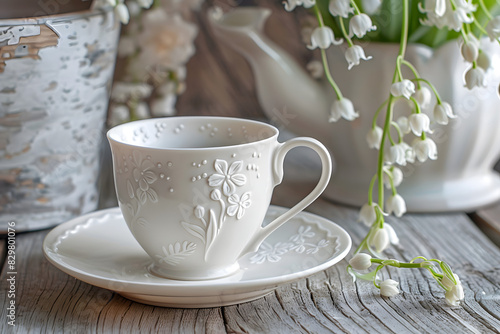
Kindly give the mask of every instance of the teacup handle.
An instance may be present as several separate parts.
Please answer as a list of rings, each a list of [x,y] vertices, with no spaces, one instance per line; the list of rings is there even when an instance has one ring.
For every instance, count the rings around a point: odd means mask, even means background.
[[[332,164],[329,152],[322,143],[315,139],[307,137],[299,137],[288,140],[280,145],[274,153],[273,165],[274,179],[274,186],[278,185],[282,182],[283,176],[283,167],[286,154],[292,149],[300,146],[313,149],[319,156],[322,164],[322,170],[320,178],[314,189],[304,198],[298,203],[280,216],[275,219],[266,226],[259,229],[254,235],[242,252],[239,257],[251,252],[256,252],[263,241],[274,231],[297,214],[302,211],[316,199],[317,199],[327,186],[331,176],[332,170]]]

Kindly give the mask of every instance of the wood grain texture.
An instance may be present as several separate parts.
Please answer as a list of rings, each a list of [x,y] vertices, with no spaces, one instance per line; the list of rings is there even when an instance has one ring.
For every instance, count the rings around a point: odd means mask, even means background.
[[[443,292],[426,272],[418,270],[392,270],[382,274],[400,282],[401,294],[392,298],[382,298],[369,282],[353,282],[345,270],[345,261],[311,277],[279,287],[276,291],[256,301],[221,308],[201,309],[180,309],[153,307],[130,301],[110,291],[92,286],[70,277],[49,264],[42,254],[41,249],[45,231],[22,234],[17,237],[18,278],[17,321],[16,332],[40,333],[81,332],[99,333],[146,332],[192,333],[421,333],[443,332],[500,333],[500,252],[463,213],[447,215],[409,215],[392,223],[403,243],[387,252],[389,257],[408,260],[417,255],[446,260],[460,276],[465,289],[465,301],[462,307],[454,308],[446,306]],[[345,228],[357,245],[366,232],[366,228],[357,221],[357,210],[336,205],[320,197],[308,210],[332,220]],[[313,182],[289,180],[275,190],[274,204],[288,206],[293,204],[312,188]],[[12,332],[4,320],[7,299],[4,293],[0,298],[1,310],[0,333]],[[0,283],[1,291],[6,291],[6,273],[4,268]]]
[[[279,287],[276,291],[256,301],[221,308],[201,309],[179,309],[155,307],[132,302],[111,291],[86,284],[58,270],[45,259],[42,253],[42,243],[47,231],[25,233],[17,236],[17,316],[15,329],[8,326],[6,320],[7,294],[7,271],[4,265],[0,279],[0,333],[120,333],[139,332],[186,333],[456,333],[500,333],[500,251],[472,222],[465,214],[424,215],[405,215],[396,221],[390,221],[400,237],[401,244],[389,250],[387,256],[408,261],[418,255],[446,260],[460,276],[465,290],[465,300],[462,307],[452,308],[445,305],[443,292],[427,272],[416,270],[392,270],[383,273],[385,279],[390,277],[400,282],[401,294],[392,298],[382,298],[369,282],[353,282],[345,270],[346,261],[308,278]],[[200,23],[200,32],[196,41],[198,51],[188,65],[187,91],[181,97],[177,106],[180,115],[219,115],[258,118],[264,117],[256,98],[252,73],[246,61],[216,40],[210,31],[202,10],[196,18]],[[292,153],[286,164],[284,184],[276,188],[272,204],[290,207],[304,197],[313,187],[319,173],[314,157],[294,158]],[[272,39],[299,58],[300,63],[305,63],[310,55],[297,38],[279,38],[290,35],[299,36],[298,22],[301,14],[291,15],[283,13],[280,1],[255,1],[259,4],[276,10],[266,27]],[[357,222],[357,209],[338,205],[321,197],[306,210],[332,220],[346,229],[352,237],[354,246],[358,244],[367,232],[366,227]],[[230,1],[207,1],[203,9],[214,4],[230,6]],[[5,251],[5,244],[0,244]]]

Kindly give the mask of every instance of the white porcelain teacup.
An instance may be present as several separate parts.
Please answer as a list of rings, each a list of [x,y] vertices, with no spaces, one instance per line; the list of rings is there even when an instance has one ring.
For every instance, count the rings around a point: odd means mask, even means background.
[[[329,153],[321,143],[311,138],[294,138],[282,143],[277,142],[278,130],[273,126],[259,122],[236,118],[191,116],[141,120],[120,125],[109,130],[108,137],[112,149],[114,175],[118,201],[125,220],[134,237],[154,261],[151,270],[154,274],[168,278],[186,280],[201,280],[225,277],[239,270],[238,259],[250,252],[255,251],[268,235],[311,203],[319,196],[328,184],[332,167]],[[288,151],[297,146],[305,146],[316,151],[322,161],[322,172],[318,183],[313,191],[288,211],[264,227],[261,226],[269,206],[274,187],[282,182],[284,158]]]

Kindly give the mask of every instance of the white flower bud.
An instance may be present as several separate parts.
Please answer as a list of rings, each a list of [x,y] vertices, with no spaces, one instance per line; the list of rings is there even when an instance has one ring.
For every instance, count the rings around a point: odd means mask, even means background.
[[[403,172],[398,168],[393,166],[391,169],[386,169],[384,175],[384,183],[387,189],[391,189],[391,183],[390,179],[392,176],[392,181],[394,185],[394,187],[398,187],[401,183],[403,179]]]
[[[220,200],[222,196],[221,197],[221,193],[219,189],[214,189],[211,193],[210,195],[211,199],[215,201],[219,201]]]
[[[424,132],[431,132],[430,129],[430,120],[429,118],[426,114],[420,113],[416,114],[413,114],[409,116],[409,121],[410,127],[413,132],[416,136],[421,136],[423,131]]]
[[[470,90],[477,86],[478,87],[486,87],[485,73],[483,69],[480,67],[473,68],[472,66],[465,74],[465,87],[466,87]]]
[[[199,205],[195,207],[194,213],[195,217],[199,219],[203,218],[203,217],[205,213],[205,208]]]
[[[375,128],[369,129],[371,130],[367,133],[366,138],[369,148],[371,148],[380,149],[380,145],[383,133],[383,131],[381,127],[375,126]]]
[[[361,59],[364,60],[369,60],[373,58],[370,56],[365,56],[364,50],[361,46],[357,45],[353,45],[347,49],[345,53],[345,57],[348,63],[348,70],[349,70],[354,66],[359,65]]]
[[[333,16],[339,16],[344,18],[348,18],[349,14],[351,14],[354,12],[354,8],[350,5],[351,0],[330,0],[329,5],[329,11],[332,15]]]
[[[478,58],[479,50],[477,43],[474,41],[469,41],[462,43],[461,50],[462,55],[464,59],[468,62],[472,63],[473,62]]]
[[[406,204],[403,198],[398,194],[391,196],[387,199],[386,206],[386,210],[387,210],[389,214],[394,213],[395,216],[399,218],[400,217],[405,213],[406,213]]]
[[[384,225],[383,229],[385,229],[389,238],[390,243],[394,245],[400,244],[399,243],[399,239],[396,233],[391,225],[387,223],[384,223]]]
[[[325,27],[319,27],[315,28],[312,34],[311,39],[311,45],[306,46],[311,50],[316,49],[316,48],[325,49],[329,48],[332,44],[337,45],[341,44],[343,41],[342,39],[336,40],[332,29],[329,27],[323,26]]]
[[[361,38],[365,36],[367,32],[376,30],[376,26],[373,25],[372,22],[371,18],[367,15],[363,13],[357,15],[355,15],[350,19],[349,28],[349,37],[353,37],[355,35],[359,38]]]
[[[420,106],[422,108],[427,108],[431,102],[432,94],[429,88],[425,87],[422,87],[416,91],[414,97],[417,102]]]
[[[363,222],[365,225],[369,227],[375,222],[376,218],[376,213],[374,205],[364,204],[361,209],[359,213],[359,221]]]
[[[456,118],[457,116],[453,114],[453,112],[452,108],[450,104],[446,102],[444,102],[440,104],[439,103],[437,104],[436,105],[433,112],[434,120],[439,124],[445,125],[448,124],[448,118]]]
[[[370,245],[375,248],[376,252],[381,252],[385,250],[389,245],[390,241],[388,233],[386,229],[382,228],[383,229],[378,229],[373,236],[370,241]]]
[[[349,263],[353,269],[358,270],[365,270],[369,268],[372,265],[371,260],[372,257],[368,254],[364,253],[357,253],[349,262]]]
[[[143,8],[148,9],[146,8],[150,8],[154,1],[155,0],[137,0],[138,4]]]
[[[358,117],[359,115],[354,109],[352,102],[348,98],[343,98],[339,100],[335,100],[332,104],[331,108],[329,122],[336,122],[342,117],[347,120],[351,121]]]
[[[395,83],[391,85],[390,92],[392,95],[396,97],[403,96],[408,99],[410,99],[411,95],[415,93],[415,87],[414,83],[409,80],[405,79],[403,80]]]
[[[380,294],[383,296],[388,297],[392,297],[400,293],[399,292],[398,285],[400,284],[396,281],[391,279],[388,279],[380,283]]]

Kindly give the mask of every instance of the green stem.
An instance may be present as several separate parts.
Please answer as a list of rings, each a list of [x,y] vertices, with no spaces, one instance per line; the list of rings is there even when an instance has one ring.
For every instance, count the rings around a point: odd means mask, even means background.
[[[350,47],[354,46],[353,45],[352,39],[348,36],[347,31],[346,32],[344,21],[342,17],[339,17],[339,20],[342,33],[349,46]]]

